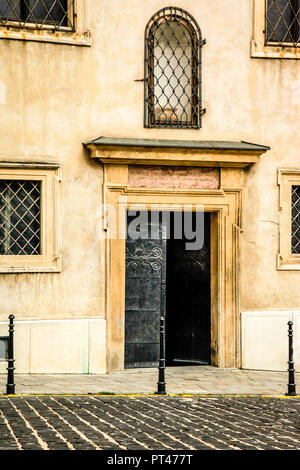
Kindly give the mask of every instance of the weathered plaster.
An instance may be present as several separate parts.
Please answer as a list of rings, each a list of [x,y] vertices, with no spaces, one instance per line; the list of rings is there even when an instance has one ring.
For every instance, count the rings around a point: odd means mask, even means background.
[[[198,21],[207,44],[203,47],[203,104],[207,109],[201,130],[143,129],[143,84],[133,80],[144,78],[144,29],[149,18],[167,3],[160,0],[89,0],[89,27],[91,31],[92,47],[86,47],[0,39],[0,79],[6,86],[6,102],[1,105],[0,124],[0,158],[42,161],[47,154],[61,163],[63,172],[61,187],[61,243],[62,273],[1,274],[0,291],[1,299],[0,320],[5,320],[12,311],[19,320],[42,319],[103,318],[105,314],[104,242],[97,237],[98,208],[102,201],[103,168],[101,164],[91,159],[81,143],[99,136],[166,139],[221,140],[243,140],[268,145],[273,149],[265,154],[258,163],[239,172],[243,195],[243,231],[240,236],[240,302],[242,311],[289,309],[298,308],[300,303],[299,272],[285,272],[276,270],[276,257],[278,250],[278,201],[277,168],[300,168],[299,100],[295,98],[300,77],[300,61],[250,58],[250,42],[252,35],[252,0],[217,0],[213,2],[196,2],[192,0],[177,0],[175,5],[189,11]],[[232,184],[229,170],[228,187]]]

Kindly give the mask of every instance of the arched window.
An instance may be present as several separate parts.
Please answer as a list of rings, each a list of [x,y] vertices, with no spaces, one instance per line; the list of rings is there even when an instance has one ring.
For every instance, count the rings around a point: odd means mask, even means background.
[[[201,101],[201,49],[204,43],[199,26],[193,17],[182,8],[168,7],[160,10],[151,18],[146,28],[145,37],[145,127],[201,128],[201,117],[204,112]]]

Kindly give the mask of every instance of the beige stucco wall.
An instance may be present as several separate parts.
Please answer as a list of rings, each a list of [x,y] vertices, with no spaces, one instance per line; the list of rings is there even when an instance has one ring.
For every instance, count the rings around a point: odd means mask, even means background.
[[[242,363],[242,368],[246,369],[279,370],[283,371],[287,370],[288,355],[287,340],[287,330],[286,326],[288,321],[293,321],[294,327],[294,358],[296,371],[300,372],[300,311],[286,311],[258,311],[242,312],[241,317],[241,321]]]
[[[240,297],[241,311],[299,310],[300,301],[299,280],[300,272],[276,271],[276,256],[278,249],[278,189],[275,175],[279,167],[300,168],[299,114],[300,110],[300,60],[250,59],[250,42],[252,34],[252,0],[215,0],[211,2],[188,0],[178,0],[173,4],[189,11],[198,21],[207,44],[203,49],[203,105],[207,108],[202,130],[143,129],[143,83],[133,81],[144,77],[144,28],[151,15],[167,4],[160,0],[88,0],[92,47],[85,47],[12,40],[0,40],[0,158],[39,159],[52,159],[62,162],[61,239],[62,273],[0,274],[0,320],[4,321],[12,311],[19,320],[72,319],[104,318],[104,269],[103,242],[96,237],[98,220],[97,209],[101,201],[102,167],[92,161],[81,143],[99,136],[207,140],[243,140],[271,146],[271,150],[262,156],[261,162],[244,171],[243,224],[241,236]]]
[[[15,323],[14,352],[16,373],[81,373],[100,374],[106,372],[106,346],[105,319],[82,319],[80,320],[56,320],[18,321]],[[0,322],[0,336],[7,336],[7,324],[4,322]],[[0,373],[6,373],[7,362],[0,362]]]

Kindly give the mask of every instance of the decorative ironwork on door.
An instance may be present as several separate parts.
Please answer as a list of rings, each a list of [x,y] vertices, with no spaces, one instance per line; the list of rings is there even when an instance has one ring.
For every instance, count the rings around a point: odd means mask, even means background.
[[[134,240],[127,237],[126,244],[126,290],[125,313],[125,368],[144,367],[156,367],[158,363],[159,343],[159,319],[161,312],[161,299],[162,291],[161,287],[166,275],[165,269],[166,265],[166,241],[162,234],[162,228],[160,223],[158,233],[160,234],[159,239],[155,240],[151,239],[142,239]],[[151,232],[151,225],[149,225],[149,232]]]

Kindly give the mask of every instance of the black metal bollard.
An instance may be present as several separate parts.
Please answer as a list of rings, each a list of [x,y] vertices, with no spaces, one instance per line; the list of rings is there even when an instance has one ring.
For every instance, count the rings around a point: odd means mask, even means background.
[[[161,316],[160,319],[160,350],[159,365],[158,369],[159,373],[158,380],[158,388],[156,394],[162,395],[166,395],[165,371],[166,358],[165,357],[165,316]]]
[[[14,367],[14,326],[13,319],[14,321],[14,315],[9,315],[9,329],[8,350],[8,369],[7,367],[8,374],[7,379],[6,394],[9,395],[14,395],[15,393],[14,372],[15,368]]]
[[[288,373],[289,377],[288,384],[288,393],[285,394],[288,396],[295,396],[296,394],[295,373],[294,363],[293,348],[293,322],[289,320],[288,325],[289,349]]]

